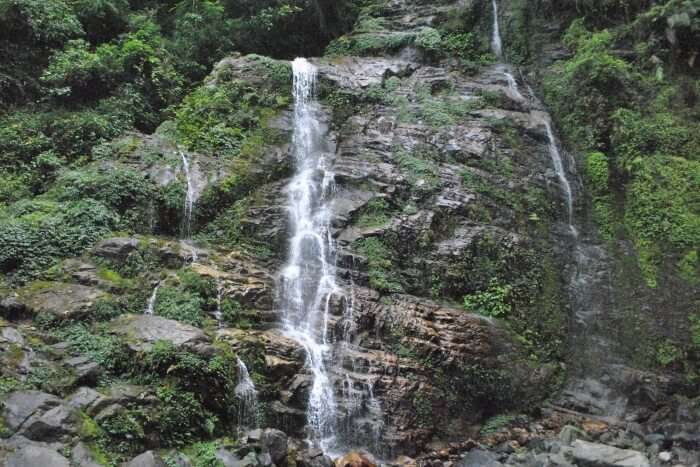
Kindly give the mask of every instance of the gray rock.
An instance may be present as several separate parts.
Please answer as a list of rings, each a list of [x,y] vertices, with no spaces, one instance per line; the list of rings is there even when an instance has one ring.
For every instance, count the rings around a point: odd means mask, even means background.
[[[649,459],[642,453],[638,451],[620,449],[610,446],[580,440],[576,440],[572,444],[571,454],[574,460],[582,467],[650,467]]]
[[[7,427],[14,431],[18,430],[22,424],[26,422],[31,416],[38,412],[42,413],[61,404],[61,400],[53,395],[38,391],[30,390],[28,391],[20,391],[9,394],[7,398],[3,401],[4,408],[2,413]]]
[[[123,336],[127,339],[127,345],[134,351],[141,352],[150,350],[155,342],[162,340],[170,341],[176,348],[185,348],[203,354],[210,355],[213,351],[210,340],[203,331],[195,327],[175,321],[152,315],[126,315],[113,320],[110,325],[113,332]]]
[[[80,442],[75,446],[73,447],[71,455],[71,464],[75,467],[100,467],[100,464],[95,461],[90,451],[84,443]]]
[[[129,462],[123,464],[123,467],[168,467],[163,460],[158,454],[153,451],[146,451],[133,459]]]
[[[107,294],[96,288],[83,285],[58,282],[51,282],[37,290],[31,286],[21,290],[20,295],[26,307],[35,314],[42,313],[48,313],[63,319],[73,319],[86,314],[97,300],[103,297]]]
[[[280,465],[286,461],[288,450],[288,442],[287,435],[282,431],[274,429],[267,429],[263,432],[262,441],[263,450],[268,453],[275,464]]]
[[[458,462],[458,467],[500,467],[504,465],[498,460],[498,456],[494,453],[479,449],[472,449]]]
[[[242,459],[224,448],[221,448],[216,451],[215,457],[226,467],[258,467],[259,463],[255,453],[251,452],[244,457]]]
[[[79,384],[88,384],[95,383],[102,372],[100,365],[86,357],[81,356],[72,358],[65,361],[64,364],[72,370],[75,374]]]
[[[69,467],[69,461],[63,456],[54,450],[35,445],[27,445],[10,455],[6,460],[4,466],[7,467]]]
[[[97,256],[113,260],[124,261],[130,253],[138,249],[138,240],[134,238],[122,237],[117,237],[104,240],[98,243],[92,252]]]
[[[81,387],[67,399],[67,404],[72,408],[89,412],[89,408],[106,399],[102,394],[91,388],[85,387]]]
[[[25,305],[16,294],[8,296],[1,299],[0,302],[0,316],[9,320],[17,320],[27,318],[31,316]]]
[[[11,344],[20,345],[24,345],[24,339],[21,333],[16,329],[12,327],[6,326],[8,327],[3,327],[0,331],[0,342],[4,341]]]
[[[35,414],[26,421],[22,426],[20,431],[27,438],[38,441],[56,441],[60,439],[65,435],[74,434],[76,431],[74,415],[70,407],[62,404],[47,411],[40,415]]]
[[[564,444],[569,445],[577,439],[587,439],[586,433],[576,427],[569,425],[565,425],[561,430],[558,437],[560,441]]]

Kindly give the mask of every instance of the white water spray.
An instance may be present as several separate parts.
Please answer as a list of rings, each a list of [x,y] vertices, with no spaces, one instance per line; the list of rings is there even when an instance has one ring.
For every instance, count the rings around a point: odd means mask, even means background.
[[[296,172],[288,187],[288,208],[290,219],[290,234],[288,260],[281,273],[279,293],[279,299],[285,333],[303,346],[306,352],[307,365],[313,377],[307,413],[310,441],[324,450],[335,441],[337,418],[333,387],[326,368],[326,363],[330,358],[330,347],[327,336],[330,298],[338,289],[335,278],[335,248],[330,231],[330,212],[329,199],[334,187],[334,173],[329,169],[327,159],[324,153],[325,146],[320,124],[315,115],[318,105],[314,98],[314,90],[316,79],[316,68],[304,58],[297,58],[293,63],[294,87],[294,120],[293,149],[296,162]]]
[[[153,315],[154,313],[155,304],[157,299],[157,294],[162,282],[159,282],[154,288],[150,297],[147,303],[147,307],[144,313],[148,315]]]
[[[238,383],[235,389],[235,396],[239,399],[238,418],[237,423],[239,431],[242,432],[247,429],[257,428],[259,421],[258,392],[245,364],[240,358],[237,358],[238,368]]]
[[[504,74],[506,78],[508,83],[508,87],[513,97],[520,101],[524,101],[525,99],[523,95],[519,91],[517,83],[513,75],[509,72],[505,70]]]
[[[193,263],[197,262],[198,258],[195,247],[190,243],[191,235],[191,225],[195,201],[195,195],[196,197],[192,175],[190,169],[190,162],[184,151],[179,151],[181,156],[183,166],[183,170],[185,174],[187,187],[184,208],[183,212],[184,216],[182,231],[182,236],[184,239],[184,243],[190,251],[191,257]]]
[[[492,0],[493,12],[493,20],[492,43],[492,51],[498,58],[502,58],[502,44],[499,25],[498,18],[498,9],[496,0]]]

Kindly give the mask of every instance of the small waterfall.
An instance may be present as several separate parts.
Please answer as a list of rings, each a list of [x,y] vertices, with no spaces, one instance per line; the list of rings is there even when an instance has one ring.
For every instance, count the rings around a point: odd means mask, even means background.
[[[259,413],[258,394],[254,383],[244,362],[239,358],[237,358],[238,368],[238,383],[235,389],[235,396],[239,399],[238,416],[237,424],[240,435],[244,430],[257,428],[259,424]]]
[[[183,242],[190,252],[193,263],[197,262],[198,258],[196,250],[190,241],[191,239],[191,226],[195,201],[195,192],[193,180],[190,168],[190,163],[184,151],[180,150],[184,173],[185,173],[187,188],[183,213],[184,217],[183,221],[182,232]]]
[[[313,381],[310,393],[307,413],[310,441],[325,450],[335,442],[336,428],[336,404],[332,383],[326,368],[326,362],[331,356],[331,347],[328,341],[328,323],[330,298],[338,289],[335,278],[335,249],[330,230],[330,212],[329,199],[334,187],[334,174],[330,171],[324,152],[326,148],[320,124],[314,114],[318,107],[314,97],[316,77],[316,68],[304,58],[297,58],[293,63],[294,124],[293,149],[296,162],[296,172],[288,187],[288,209],[290,216],[290,235],[288,260],[280,275],[279,299],[285,333],[303,346],[306,352],[307,367],[311,370]]]
[[[573,224],[573,192],[563,164],[562,158],[554,135],[551,126],[550,120],[548,115],[543,113],[537,112],[538,116],[540,120],[545,127],[548,140],[548,147],[550,156],[556,173],[566,200],[567,208],[567,216],[570,231],[574,237],[578,236],[578,232]]]
[[[224,327],[223,320],[223,315],[221,310],[224,288],[223,283],[219,280],[217,280],[217,284],[216,309],[214,312],[214,316],[217,321],[217,324],[220,329]]]
[[[155,304],[157,299],[157,294],[162,282],[158,282],[156,286],[155,286],[149,299],[147,303],[147,307],[144,312],[145,314],[149,315],[153,315],[154,313]]]
[[[498,58],[502,58],[502,44],[499,25],[498,16],[498,8],[496,0],[492,0],[493,12],[493,20],[492,43],[492,51]]]
[[[507,80],[509,90],[516,99],[520,101],[524,101],[525,99],[523,95],[519,91],[517,83],[513,75],[509,71],[504,71],[504,74]]]

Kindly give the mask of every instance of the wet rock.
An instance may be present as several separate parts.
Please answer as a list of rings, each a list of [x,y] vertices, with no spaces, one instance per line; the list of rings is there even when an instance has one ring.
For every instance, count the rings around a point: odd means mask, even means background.
[[[29,439],[40,441],[57,441],[64,438],[67,435],[72,435],[76,433],[76,418],[74,413],[67,405],[60,405],[48,410],[41,415],[35,414],[25,421],[18,432]]]
[[[170,341],[176,348],[184,348],[205,355],[211,355],[213,351],[210,339],[198,328],[172,320],[152,315],[124,315],[112,321],[109,326],[114,333],[125,337],[127,344],[132,351],[142,352],[150,350],[155,342],[162,340]]]
[[[585,432],[575,427],[570,425],[565,425],[562,429],[559,434],[558,439],[564,444],[569,445],[577,439],[587,439],[587,436]]]
[[[146,451],[133,459],[129,462],[123,464],[123,467],[168,467],[163,460],[158,454],[153,451]]]
[[[222,463],[224,467],[258,467],[259,464],[257,456],[254,451],[241,458],[227,450],[222,448],[221,448],[216,451],[215,456],[218,461]]]
[[[572,447],[570,452],[573,459],[583,467],[649,467],[650,463],[646,455],[638,451],[619,449],[614,447],[601,444],[592,443],[581,440],[577,440],[572,443]]]
[[[263,451],[269,453],[272,462],[277,465],[281,465],[286,462],[288,450],[288,442],[287,435],[282,431],[275,429],[265,429],[262,435],[261,443],[263,448]]]
[[[351,452],[338,459],[334,462],[335,467],[376,467],[376,461],[369,456],[368,454],[360,452]]]
[[[8,456],[4,464],[5,467],[37,467],[41,466],[62,467],[70,467],[68,459],[63,456],[54,450],[35,445],[27,445]]]

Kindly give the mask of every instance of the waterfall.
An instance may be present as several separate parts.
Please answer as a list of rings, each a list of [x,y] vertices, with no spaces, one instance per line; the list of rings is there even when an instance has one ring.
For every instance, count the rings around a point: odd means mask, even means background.
[[[548,148],[552,163],[560,183],[561,188],[566,200],[567,210],[567,214],[569,229],[574,237],[578,236],[578,232],[573,224],[573,192],[564,167],[562,158],[554,135],[551,126],[549,117],[546,113],[536,112],[539,119],[545,127],[548,140]]]
[[[492,0],[493,12],[493,20],[492,43],[492,51],[498,58],[502,58],[502,44],[499,25],[498,18],[498,9],[497,5],[496,0]]]
[[[306,363],[311,372],[313,380],[307,411],[308,425],[310,441],[324,450],[334,443],[336,431],[336,406],[333,388],[326,366],[331,350],[328,340],[328,322],[330,298],[338,289],[335,278],[335,249],[330,230],[330,212],[329,199],[334,187],[334,175],[327,166],[328,162],[324,154],[324,140],[319,121],[315,116],[318,105],[314,97],[316,77],[316,68],[304,58],[297,58],[293,63],[294,124],[293,149],[296,162],[296,172],[288,186],[288,208],[290,221],[290,233],[288,259],[280,274],[279,300],[285,333],[302,345],[306,353]]]
[[[257,428],[259,421],[258,394],[253,381],[245,364],[241,359],[237,357],[238,369],[238,383],[235,389],[235,394],[239,401],[237,426],[240,432],[246,429]]]
[[[516,99],[520,101],[526,100],[520,92],[516,81],[513,75],[507,71],[503,71],[508,83],[508,87],[511,93]]]
[[[183,170],[185,174],[187,187],[183,215],[184,215],[182,231],[182,236],[184,239],[184,244],[189,248],[193,263],[198,261],[196,249],[190,244],[191,234],[191,225],[195,199],[195,194],[194,185],[190,169],[190,163],[184,151],[179,150],[181,157],[183,166]]]
[[[154,313],[155,304],[157,299],[157,294],[162,282],[158,282],[156,286],[155,286],[149,299],[147,303],[147,307],[144,312],[145,314],[149,315],[153,315]]]
[[[223,316],[221,308],[222,304],[223,294],[224,289],[223,284],[220,280],[217,279],[216,286],[217,290],[216,303],[216,309],[214,313],[214,316],[217,321],[217,324],[220,329],[224,327],[223,322]]]

